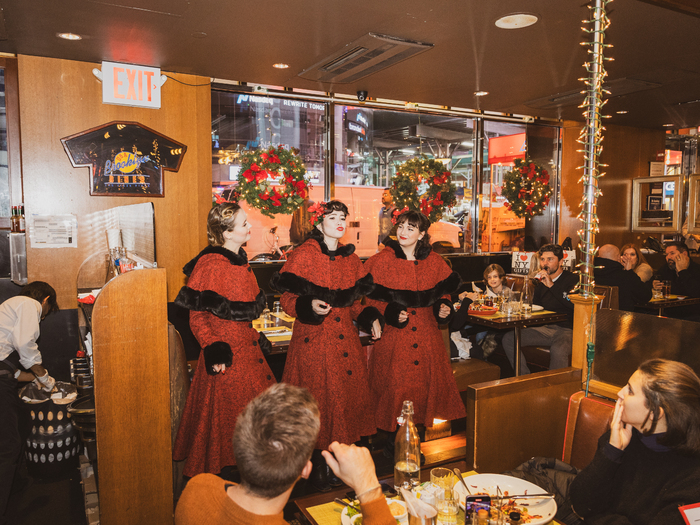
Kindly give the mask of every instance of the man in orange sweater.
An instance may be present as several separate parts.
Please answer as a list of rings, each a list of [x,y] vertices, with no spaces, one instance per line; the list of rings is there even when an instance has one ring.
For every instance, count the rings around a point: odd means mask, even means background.
[[[233,439],[234,453],[241,479],[241,484],[230,483],[212,474],[199,474],[190,480],[180,498],[175,513],[175,525],[210,525],[222,524],[245,525],[285,525],[283,510],[297,481],[301,478],[308,478],[312,468],[311,457],[320,427],[319,412],[315,398],[305,389],[282,383],[272,386],[249,403],[238,419]],[[366,525],[395,525],[376,475],[374,464],[368,449],[333,442],[323,454],[332,471],[357,493]]]

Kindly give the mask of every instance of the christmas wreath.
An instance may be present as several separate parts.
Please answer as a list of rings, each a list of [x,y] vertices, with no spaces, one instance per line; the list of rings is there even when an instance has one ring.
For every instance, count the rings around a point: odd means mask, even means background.
[[[248,151],[241,154],[241,166],[238,176],[238,191],[242,199],[268,217],[273,217],[278,214],[292,214],[309,194],[310,184],[305,176],[306,171],[296,149],[287,150],[280,146],[275,148]]]
[[[445,208],[451,207],[456,204],[456,187],[451,181],[451,174],[440,161],[424,157],[412,159],[400,165],[391,180],[391,193],[395,207],[399,209],[405,208],[422,212],[428,217],[431,222],[437,222],[442,218]]]
[[[526,159],[515,159],[515,168],[505,174],[502,194],[507,200],[505,207],[510,210],[519,218],[528,218],[542,214],[549,202],[552,190],[549,186],[549,175],[546,169],[534,163],[527,157]]]

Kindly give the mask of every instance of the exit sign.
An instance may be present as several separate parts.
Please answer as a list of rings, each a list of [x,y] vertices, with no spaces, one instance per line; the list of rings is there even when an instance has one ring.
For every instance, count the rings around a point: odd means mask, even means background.
[[[103,103],[121,105],[160,109],[161,105],[161,74],[160,69],[135,65],[107,62],[102,62],[102,73]]]

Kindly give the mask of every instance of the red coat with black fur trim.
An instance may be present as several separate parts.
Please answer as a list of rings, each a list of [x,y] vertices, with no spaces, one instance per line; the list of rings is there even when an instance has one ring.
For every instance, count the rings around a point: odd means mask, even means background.
[[[243,249],[237,255],[222,247],[209,246],[182,269],[189,277],[187,285],[181,289],[175,303],[190,310],[190,326],[202,349],[187,400],[174,447],[173,456],[176,461],[186,459],[184,474],[191,477],[203,472],[217,474],[226,466],[235,465],[232,447],[232,438],[237,418],[249,401],[276,382],[260,348],[269,346],[269,342],[252,327],[251,321],[259,316],[265,306],[265,294],[260,290]],[[214,364],[226,364],[225,373],[213,373]]]
[[[316,235],[292,251],[280,272],[273,277],[270,285],[282,293],[281,304],[285,311],[296,318],[282,381],[309,389],[318,402],[321,426],[316,449],[326,449],[331,442],[351,443],[376,432],[373,416],[374,408],[369,389],[366,354],[360,343],[358,329],[352,324],[355,319],[366,331],[380,315],[374,308],[364,309],[360,303],[361,297],[372,289],[371,278],[354,252],[354,245],[340,245],[335,252],[329,252],[323,240]],[[324,317],[313,312],[310,304],[314,298],[331,304],[331,311]]]
[[[414,405],[414,422],[431,426],[434,419],[453,420],[467,416],[451,368],[448,354],[438,326],[438,312],[441,304],[449,305],[452,314],[439,322],[446,325],[453,313],[449,294],[456,291],[461,281],[459,275],[453,272],[440,256],[427,247],[416,250],[416,261],[409,261],[397,241],[388,240],[384,249],[366,261],[365,266],[375,282],[375,289],[368,295],[367,304],[375,307],[384,314],[386,324],[380,340],[375,343],[369,364],[371,389],[377,405],[376,418],[377,428],[389,431],[395,430],[404,400],[412,400]],[[408,320],[400,324],[397,317],[404,309],[408,314]]]

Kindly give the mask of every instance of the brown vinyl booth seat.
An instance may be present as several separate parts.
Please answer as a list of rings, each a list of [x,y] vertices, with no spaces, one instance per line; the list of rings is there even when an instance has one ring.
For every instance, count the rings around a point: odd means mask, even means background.
[[[592,397],[585,397],[585,392],[577,392],[570,397],[567,417],[562,460],[579,469],[586,467],[592,460],[597,450],[598,440],[602,434],[608,430],[615,406],[610,400]]]

